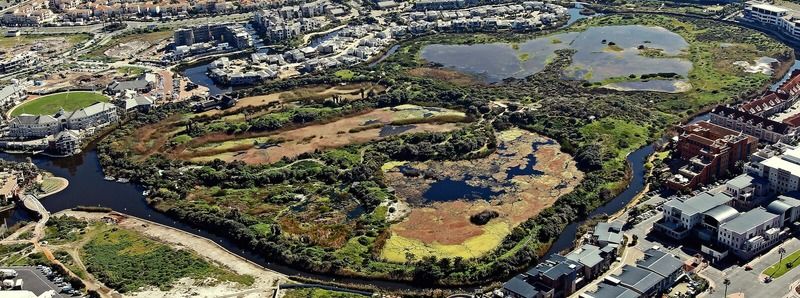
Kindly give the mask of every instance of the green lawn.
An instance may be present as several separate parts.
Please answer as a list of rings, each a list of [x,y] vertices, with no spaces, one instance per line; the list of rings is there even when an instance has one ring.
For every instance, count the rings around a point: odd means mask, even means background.
[[[13,110],[11,116],[17,116],[23,114],[46,115],[54,114],[62,108],[67,111],[72,111],[87,107],[98,102],[108,102],[109,98],[101,93],[86,91],[75,91],[71,92],[67,92],[54,94],[41,97],[24,103]]]
[[[783,275],[797,266],[800,265],[800,250],[798,250],[785,257],[779,262],[774,264],[763,271],[762,274],[767,275],[773,278],[777,278]]]
[[[340,70],[335,72],[334,74],[338,77],[345,80],[349,80],[353,78],[355,74],[353,71],[346,69],[342,70]]]

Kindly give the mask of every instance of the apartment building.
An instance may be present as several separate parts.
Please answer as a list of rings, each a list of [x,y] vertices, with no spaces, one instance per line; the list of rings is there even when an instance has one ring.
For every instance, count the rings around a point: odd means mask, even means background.
[[[214,24],[212,25],[204,25],[187,28],[180,28],[174,32],[174,43],[176,47],[183,46],[191,46],[197,43],[213,43],[215,44],[226,43],[231,47],[237,49],[245,49],[253,46],[253,39],[241,24]]]
[[[668,187],[679,190],[695,188],[699,185],[709,184],[719,178],[727,175],[734,170],[737,161],[746,161],[756,148],[758,141],[755,137],[708,122],[704,121],[680,127],[680,133],[676,147],[681,159],[685,162],[667,182]]]
[[[767,118],[741,111],[734,108],[723,106],[716,106],[710,113],[711,118],[710,122],[717,125],[725,127],[732,130],[742,132],[748,135],[754,136],[760,140],[770,143],[778,143],[776,142],[791,143],[796,139],[796,128],[784,123],[774,121]]]
[[[800,147],[783,146],[783,149],[768,148],[762,152],[753,156],[759,156],[746,168],[751,172],[760,177],[767,179],[770,192],[777,194],[781,194],[800,190]]]
[[[787,8],[760,2],[752,1],[746,3],[743,12],[743,16],[742,20],[777,30],[792,38],[800,38],[800,16],[794,11]]]

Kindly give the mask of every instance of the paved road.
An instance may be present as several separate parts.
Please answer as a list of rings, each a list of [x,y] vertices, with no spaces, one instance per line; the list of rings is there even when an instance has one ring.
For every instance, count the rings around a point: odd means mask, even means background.
[[[744,270],[743,266],[732,266],[721,271],[713,267],[709,267],[701,272],[707,277],[711,279],[717,286],[714,293],[706,297],[722,297],[724,292],[723,280],[726,278],[730,279],[731,284],[728,288],[728,294],[739,293],[743,293],[745,297],[782,297],[791,291],[791,284],[800,279],[800,269],[795,269],[776,279],[769,283],[763,283],[763,277],[759,277],[763,270],[780,260],[780,256],[777,248],[782,247],[786,249],[788,255],[800,248],[800,240],[792,237],[781,245],[775,247],[767,253],[760,257],[748,263],[754,269],[749,271]]]

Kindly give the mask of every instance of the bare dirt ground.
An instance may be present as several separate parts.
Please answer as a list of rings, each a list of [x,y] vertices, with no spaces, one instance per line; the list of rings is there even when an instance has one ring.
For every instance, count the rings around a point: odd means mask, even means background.
[[[236,106],[224,111],[220,110],[212,110],[197,114],[209,116],[225,113],[235,112],[248,107],[261,106],[273,104],[283,103],[300,100],[309,100],[322,99],[337,95],[346,100],[360,99],[360,89],[365,90],[365,94],[370,90],[377,94],[383,92],[386,88],[383,86],[370,83],[359,83],[357,84],[342,85],[332,86],[322,86],[306,87],[280,92],[242,98],[238,102]]]
[[[163,291],[156,289],[151,289],[125,295],[128,297],[211,297],[271,297],[276,285],[287,280],[286,276],[264,268],[248,261],[226,250],[212,241],[175,229],[141,219],[114,212],[110,213],[93,213],[73,211],[64,211],[63,214],[93,221],[98,221],[105,217],[113,217],[118,220],[117,225],[122,228],[128,229],[138,232],[179,249],[189,249],[206,259],[221,265],[239,274],[246,274],[255,277],[255,282],[251,287],[227,282],[221,283],[206,281],[197,281],[185,278],[176,284],[168,291]]]
[[[578,170],[571,156],[561,152],[557,143],[543,143],[547,138],[525,131],[515,130],[510,140],[504,140],[501,132],[499,149],[484,159],[461,161],[438,161],[408,164],[412,167],[427,174],[408,178],[398,168],[385,172],[386,181],[396,190],[398,195],[415,205],[405,219],[390,228],[392,235],[387,243],[400,245],[406,242],[417,242],[434,247],[449,246],[463,246],[489,234],[507,234],[511,229],[554,203],[560,196],[569,192],[583,179],[583,173]],[[494,191],[503,191],[493,198],[425,203],[422,196],[432,183],[445,179],[463,181],[467,174],[473,178],[465,182],[472,186],[489,187]],[[470,223],[470,216],[486,210],[499,212],[499,217],[491,220],[487,225],[480,226]],[[526,169],[532,155],[536,160],[533,168],[538,174],[524,174],[509,176],[508,171],[512,169]],[[540,144],[536,150],[531,146],[535,142]],[[434,175],[435,179],[423,178]],[[496,224],[502,223],[504,227]]]
[[[280,132],[268,136],[274,140],[284,140],[279,144],[271,147],[261,148],[253,144],[258,138],[239,140],[237,145],[219,143],[224,149],[209,147],[188,150],[180,158],[198,161],[204,161],[219,158],[226,161],[240,160],[250,164],[271,163],[278,161],[285,157],[295,157],[303,153],[345,146],[346,145],[364,143],[386,137],[385,135],[381,135],[382,127],[396,120],[396,112],[388,108],[384,108],[360,115],[341,119],[333,122],[303,127],[297,129]],[[443,123],[439,124],[427,123],[422,123],[409,126],[408,130],[401,132],[404,134],[420,132],[442,132],[456,130],[464,124],[458,123]],[[260,138],[262,143],[265,138]]]
[[[45,83],[40,86],[33,86],[28,88],[28,92],[49,92],[54,90],[63,89],[88,88],[95,88],[102,89],[113,81],[116,74],[115,70],[107,70],[95,72],[83,71],[74,71],[69,70],[65,71],[49,72],[40,74],[37,79]]]
[[[128,59],[134,57],[138,53],[146,49],[151,46],[148,42],[137,40],[132,41],[116,45],[110,48],[104,52],[105,55],[113,58],[122,59]]]

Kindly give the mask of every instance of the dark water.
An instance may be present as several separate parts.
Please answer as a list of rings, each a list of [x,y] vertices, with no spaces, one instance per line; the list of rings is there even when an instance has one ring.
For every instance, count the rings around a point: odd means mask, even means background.
[[[648,145],[629,154],[626,159],[631,167],[632,173],[632,177],[626,190],[613,199],[591,212],[589,217],[605,214],[610,215],[621,210],[639,193],[644,189],[645,181],[645,170],[644,165],[647,159],[654,151],[653,145]],[[579,226],[585,222],[581,221],[570,224],[565,228],[557,239],[552,244],[544,258],[550,255],[572,248],[573,243]]]
[[[422,289],[406,283],[352,278],[342,278],[304,272],[276,263],[261,256],[257,253],[241,246],[215,233],[193,227],[175,220],[149,206],[142,195],[142,188],[133,184],[127,184],[105,181],[95,149],[87,149],[88,151],[80,155],[67,158],[53,158],[39,155],[31,157],[33,163],[42,169],[69,180],[70,185],[63,191],[43,199],[42,203],[47,210],[53,213],[78,206],[101,206],[188,232],[211,240],[232,252],[242,257],[272,270],[291,276],[299,276],[326,281],[334,281],[346,283],[369,284],[388,289]],[[22,220],[32,221],[36,220],[33,214],[21,207],[0,214],[7,220],[9,226]],[[0,153],[0,159],[16,161],[26,161],[26,156]]]
[[[381,128],[379,135],[381,137],[387,137],[397,135],[405,132],[415,128],[415,125],[386,125]]]
[[[466,181],[470,179],[460,180],[453,180],[448,178],[434,182],[431,184],[429,189],[422,194],[423,199],[428,202],[435,201],[452,201],[460,199],[474,200],[477,199],[485,199],[502,194],[502,191],[493,191],[490,187],[476,186],[469,185]]]
[[[517,176],[526,175],[524,176],[537,175],[542,175],[544,172],[534,169],[534,167],[537,163],[537,159],[535,153],[541,145],[548,145],[556,143],[550,138],[547,142],[534,142],[532,145],[534,153],[533,153],[526,157],[528,159],[528,163],[522,167],[517,167],[511,168],[506,171],[507,176],[506,179],[509,180]]]
[[[192,67],[186,69],[181,73],[185,76],[192,82],[198,85],[203,86],[209,88],[209,95],[214,95],[228,93],[234,90],[229,86],[224,86],[216,84],[213,80],[206,75],[207,69],[208,67],[214,60],[202,63]]]
[[[389,50],[376,60],[375,61],[368,64],[369,67],[373,67],[378,64],[382,62],[397,51],[399,49],[400,45],[395,45],[391,47],[390,46]]]

